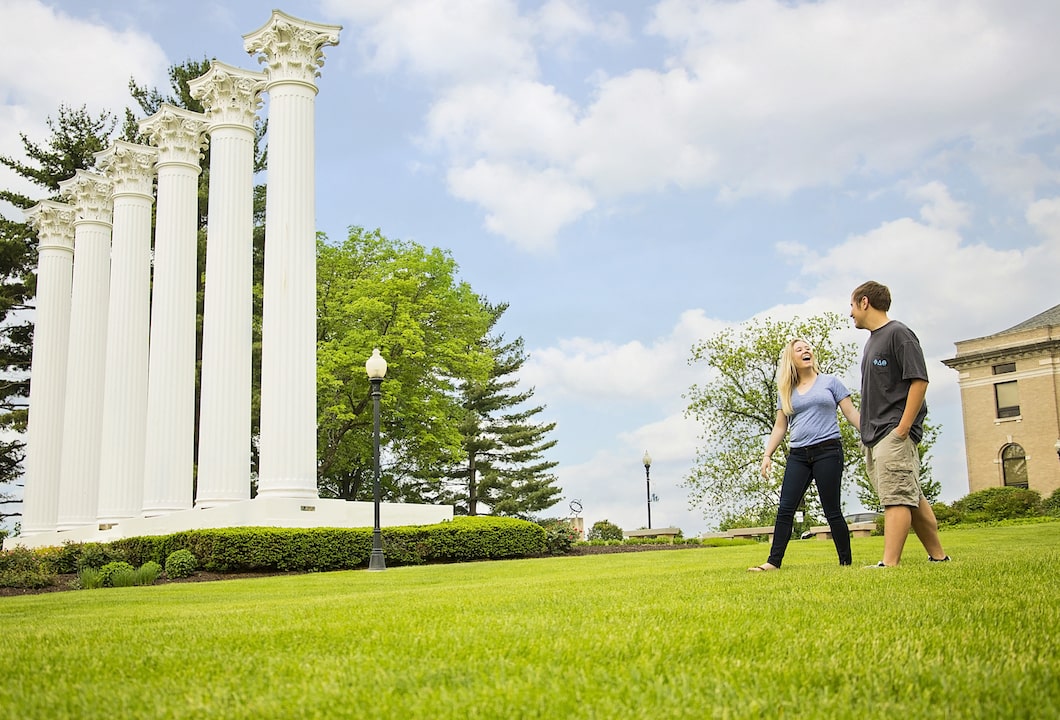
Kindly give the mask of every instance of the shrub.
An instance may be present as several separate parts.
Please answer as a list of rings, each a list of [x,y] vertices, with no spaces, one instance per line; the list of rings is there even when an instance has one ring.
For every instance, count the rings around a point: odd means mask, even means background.
[[[162,566],[158,563],[154,561],[147,561],[137,570],[134,584],[139,585],[152,585],[162,572]]]
[[[20,546],[16,546],[10,550],[0,552],[0,586],[19,588],[39,588],[48,586],[55,582],[55,576],[47,567],[43,565],[39,557],[33,550]]]
[[[1008,487],[993,487],[971,493],[953,503],[953,508],[961,514],[964,521],[977,522],[1041,515],[1041,495],[1036,491],[1022,488]]]
[[[77,573],[79,586],[83,589],[97,589],[103,587],[103,579],[102,575],[98,569],[85,567]]]
[[[574,543],[579,539],[579,533],[569,521],[561,519],[547,519],[537,522],[545,530],[545,544],[547,552],[554,555],[569,553],[573,547]]]
[[[136,568],[124,561],[113,561],[107,563],[100,568],[100,572],[104,587],[111,587],[117,586],[114,582],[115,576],[119,574],[130,573],[134,573]],[[127,584],[131,585],[131,581]],[[124,583],[124,576],[122,579]]]
[[[624,536],[622,529],[618,526],[606,519],[594,523],[587,537],[588,541],[601,540],[616,540],[621,541]]]
[[[111,587],[131,587],[137,584],[137,571],[130,566],[125,567],[121,567],[112,572],[109,578],[109,583]]]
[[[958,524],[961,520],[961,516],[959,512],[952,507],[942,502],[938,502],[931,505],[939,525],[941,526]]]
[[[1060,517],[1060,488],[1058,488],[1042,501],[1042,509],[1046,514]]]
[[[195,555],[190,551],[186,549],[173,551],[166,559],[165,566],[165,573],[171,578],[180,578],[189,577],[196,569],[198,564]]]

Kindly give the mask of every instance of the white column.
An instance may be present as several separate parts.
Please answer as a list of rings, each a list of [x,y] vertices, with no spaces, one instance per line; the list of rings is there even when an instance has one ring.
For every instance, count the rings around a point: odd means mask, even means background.
[[[323,62],[322,46],[337,44],[340,27],[310,23],[274,10],[268,24],[244,37],[247,52],[261,55],[267,77],[266,90],[269,94],[269,133],[262,343],[259,497],[318,498],[316,478],[316,255],[314,185],[314,139],[315,79]]]
[[[73,209],[68,205],[44,200],[26,212],[27,221],[38,233],[39,250],[29,406],[26,469],[23,503],[22,532],[27,535],[56,530],[60,485],[60,456],[62,448],[63,415],[70,316],[73,248]]]
[[[113,183],[113,226],[101,448],[98,523],[105,526],[142,513],[149,338],[152,183],[157,149],[117,140],[110,148],[96,154],[97,164]]]
[[[197,314],[198,177],[201,171],[200,156],[205,144],[206,117],[165,103],[156,113],[140,122],[139,129],[157,149],[157,196],[151,314],[145,450],[143,469],[143,516],[154,516],[191,508],[193,496]]]
[[[210,180],[200,393],[198,456],[195,507],[210,507],[250,498],[252,354],[253,212],[254,124],[266,76],[213,61],[209,72],[188,83],[192,96],[201,101],[207,118],[210,137]]]
[[[59,184],[60,193],[74,207],[74,254],[69,350],[66,375],[66,400],[64,412],[58,530],[95,525],[98,507],[100,448],[103,409],[112,217],[112,183],[105,177],[93,172],[77,171],[74,177]]]

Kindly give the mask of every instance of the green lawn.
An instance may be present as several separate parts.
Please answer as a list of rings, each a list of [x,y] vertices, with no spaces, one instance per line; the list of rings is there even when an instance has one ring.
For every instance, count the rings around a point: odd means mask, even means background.
[[[14,718],[588,718],[1055,718],[1060,716],[1060,521],[1041,524],[943,531],[943,541],[954,562],[931,565],[914,537],[910,538],[902,568],[881,570],[861,569],[881,556],[882,538],[854,539],[854,568],[839,568],[830,542],[794,541],[781,572],[753,574],[744,569],[765,560],[767,545],[394,568],[380,574],[362,571],[84,591],[0,598],[0,628],[7,668],[0,689],[1,715]]]

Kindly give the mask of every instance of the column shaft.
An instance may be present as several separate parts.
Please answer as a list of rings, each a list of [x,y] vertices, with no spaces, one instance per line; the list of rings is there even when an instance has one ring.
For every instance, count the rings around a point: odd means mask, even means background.
[[[30,390],[26,469],[23,505],[22,532],[27,535],[55,530],[57,525],[65,386],[70,314],[73,250],[73,208],[64,204],[44,200],[27,212],[27,220],[38,230],[39,246],[34,333]]]
[[[140,515],[142,507],[150,313],[151,219],[153,165],[158,153],[155,149],[119,141],[97,155],[97,163],[114,183],[112,247],[102,431],[98,523],[106,525]]]
[[[157,174],[157,203],[151,314],[145,448],[143,471],[143,515],[152,516],[192,508],[194,457],[196,338],[197,330],[197,244],[199,159],[206,123],[203,115],[163,104],[159,111],[140,123],[140,128],[158,149]]]
[[[188,84],[193,96],[202,102],[209,124],[211,150],[210,163],[209,215],[203,324],[196,507],[210,507],[250,498],[252,354],[253,211],[254,120],[265,76],[213,61],[209,72]]]
[[[275,11],[267,25],[245,37],[246,51],[261,54],[266,70],[269,105],[269,151],[263,310],[259,497],[316,498],[316,267],[314,180],[314,119],[317,69],[323,64],[322,46],[337,44],[340,27],[312,24]]]
[[[74,254],[70,336],[67,368],[58,528],[62,530],[95,524],[98,509],[100,446],[102,433],[112,216],[112,186],[109,180],[95,173],[78,171],[72,179],[60,183],[60,192],[77,211],[74,226]]]

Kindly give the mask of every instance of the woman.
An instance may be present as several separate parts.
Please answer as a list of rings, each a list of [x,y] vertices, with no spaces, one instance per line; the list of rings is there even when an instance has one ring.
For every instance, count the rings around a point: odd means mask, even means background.
[[[790,451],[787,459],[770,555],[766,563],[748,569],[757,572],[779,569],[792,534],[794,514],[813,478],[815,482],[841,565],[850,565],[852,561],[849,532],[841,507],[841,482],[843,470],[843,451],[836,410],[841,409],[847,420],[856,428],[860,427],[859,413],[854,407],[848,390],[835,376],[821,373],[810,343],[797,338],[785,345],[777,369],[778,407],[775,423],[766,445],[760,473],[768,479],[772,465],[772,455],[790,429]]]

